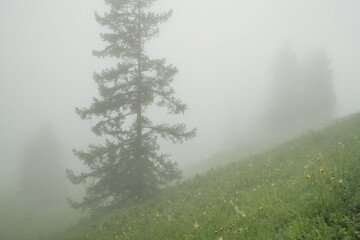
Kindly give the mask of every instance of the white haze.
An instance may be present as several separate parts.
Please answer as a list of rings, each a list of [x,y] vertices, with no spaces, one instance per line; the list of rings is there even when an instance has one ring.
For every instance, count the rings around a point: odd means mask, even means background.
[[[245,141],[261,133],[254,131],[262,123],[270,94],[271,70],[276,54],[285,42],[291,42],[299,56],[323,47],[332,60],[335,93],[337,97],[337,116],[343,116],[360,110],[360,14],[360,0],[306,0],[241,1],[237,0],[159,0],[156,6],[159,10],[172,8],[175,14],[168,22],[162,25],[160,35],[147,45],[150,56],[166,58],[180,70],[173,83],[178,95],[188,104],[189,110],[177,119],[188,124],[189,128],[198,127],[198,137],[181,145],[164,144],[162,150],[173,153],[173,158],[183,167],[223,149],[232,147],[239,141]],[[52,124],[65,152],[66,167],[79,169],[83,165],[72,155],[71,148],[85,149],[88,143],[100,142],[90,131],[91,123],[80,119],[74,112],[74,107],[89,106],[92,98],[97,95],[96,85],[92,79],[93,72],[102,70],[109,62],[92,56],[91,51],[103,47],[98,34],[104,30],[94,21],[94,11],[102,12],[105,8],[102,0],[31,0],[0,0],[0,147],[0,186],[7,186],[18,181],[18,169],[24,146],[30,141],[42,124]]]

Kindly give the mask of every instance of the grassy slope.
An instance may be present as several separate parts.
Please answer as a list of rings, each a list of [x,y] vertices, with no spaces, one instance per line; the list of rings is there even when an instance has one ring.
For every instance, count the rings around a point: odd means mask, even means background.
[[[269,144],[266,140],[261,143],[252,141],[253,142],[239,144],[238,147],[236,147],[219,152],[207,158],[195,163],[190,165],[185,168],[184,173],[186,179],[193,177],[197,174],[203,174],[210,170],[219,168],[230,164],[231,163],[236,162],[245,158],[255,153],[258,153],[266,149],[269,149],[277,145],[273,143]]]
[[[338,121],[335,125],[316,132],[312,132],[267,151],[252,156],[239,162],[231,164],[224,168],[212,171],[165,190],[156,198],[126,209],[121,209],[91,223],[79,224],[63,235],[57,235],[58,239],[146,239],[150,240],[171,239],[334,239],[359,239],[360,217],[360,113]],[[324,171],[320,172],[321,167]]]

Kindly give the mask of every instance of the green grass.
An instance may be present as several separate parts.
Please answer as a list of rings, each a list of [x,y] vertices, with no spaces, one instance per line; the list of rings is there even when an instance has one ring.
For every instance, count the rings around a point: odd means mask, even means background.
[[[74,225],[72,229],[50,239],[132,239],[136,240],[203,239],[229,240],[236,239],[360,239],[360,113],[340,120],[334,125],[315,132],[311,132],[272,149],[249,157],[220,169],[210,171],[203,175],[198,175],[184,182],[164,190],[157,196],[140,204],[115,211],[103,217]]]

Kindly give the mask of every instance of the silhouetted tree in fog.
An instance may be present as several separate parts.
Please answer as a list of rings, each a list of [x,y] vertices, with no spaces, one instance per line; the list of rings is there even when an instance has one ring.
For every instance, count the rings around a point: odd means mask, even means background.
[[[100,97],[94,99],[90,107],[76,110],[82,119],[93,119],[97,122],[92,129],[94,133],[100,136],[106,136],[106,143],[102,145],[89,145],[89,151],[75,151],[76,156],[89,168],[89,172],[84,172],[76,176],[71,170],[67,170],[68,177],[73,184],[86,184],[86,194],[81,202],[69,201],[72,207],[91,210],[92,211],[121,205],[125,202],[137,200],[148,196],[170,181],[179,179],[182,175],[175,162],[169,161],[169,155],[159,153],[158,136],[168,139],[174,142],[179,142],[195,137],[195,129],[187,132],[185,124],[154,124],[146,115],[147,109],[154,104],[158,106],[167,108],[169,114],[181,114],[186,110],[186,105],[174,96],[175,91],[170,85],[177,70],[174,66],[166,64],[166,59],[150,59],[145,53],[145,43],[159,34],[158,24],[167,21],[173,12],[155,13],[150,10],[155,0],[105,0],[111,9],[102,16],[96,14],[96,20],[108,30],[100,36],[106,45],[102,51],[94,51],[94,55],[101,58],[106,57],[116,58],[118,62],[114,67],[106,69],[102,72],[93,74],[98,87]]]
[[[64,172],[63,157],[60,146],[50,126],[42,126],[37,135],[27,146],[24,150],[21,165],[20,188],[21,192],[25,198],[25,200],[32,204],[51,204],[65,202],[66,194],[66,180]]]
[[[299,62],[298,58],[290,44],[285,44],[276,59],[273,69],[272,92],[270,103],[270,115],[268,124],[273,128],[273,131],[279,133],[285,130],[293,129],[295,125],[299,122],[298,106],[301,98],[300,87],[300,76]]]
[[[333,87],[332,69],[330,67],[330,61],[323,49],[318,51],[307,56],[303,61],[301,75],[302,82],[301,83],[301,102],[298,110],[304,122],[302,123],[306,126],[319,126],[330,121],[334,116],[336,99]]]
[[[290,45],[285,45],[282,49],[275,63],[272,87],[272,95],[270,107],[269,121],[268,125],[272,128],[274,133],[281,135],[287,135],[320,126],[327,123],[332,120],[334,114],[335,104],[335,96],[333,88],[332,70],[330,67],[330,62],[323,49],[309,55],[300,62]]]

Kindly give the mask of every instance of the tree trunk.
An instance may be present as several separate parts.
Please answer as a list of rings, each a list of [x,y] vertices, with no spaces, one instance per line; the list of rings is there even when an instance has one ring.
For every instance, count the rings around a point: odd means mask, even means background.
[[[137,68],[137,88],[136,111],[136,130],[135,155],[134,153],[136,163],[135,164],[136,180],[135,186],[134,193],[137,197],[141,197],[144,193],[145,185],[145,180],[143,176],[144,174],[144,161],[142,151],[143,139],[142,132],[143,128],[142,123],[142,76],[142,47],[141,40],[142,42],[141,35],[141,9],[139,4],[138,9],[138,45]]]

